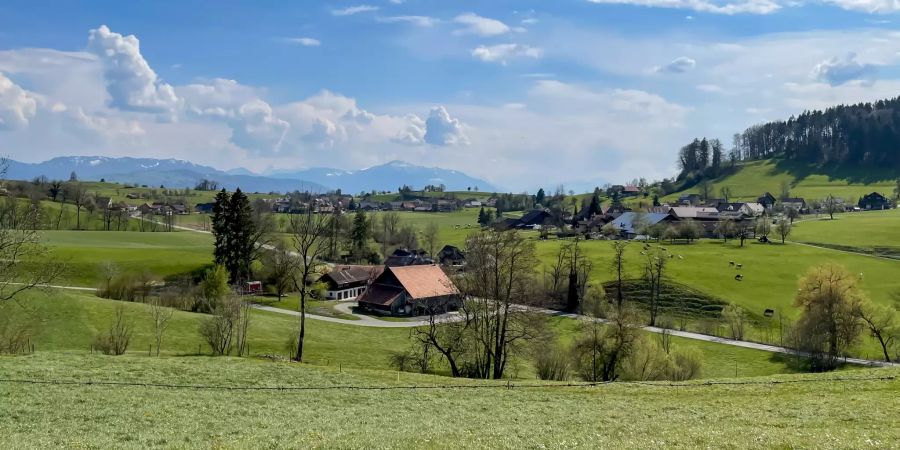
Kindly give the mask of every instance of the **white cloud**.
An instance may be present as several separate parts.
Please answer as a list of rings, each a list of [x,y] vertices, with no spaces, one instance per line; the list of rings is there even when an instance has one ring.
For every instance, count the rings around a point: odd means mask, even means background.
[[[425,142],[429,144],[438,146],[469,145],[469,140],[463,129],[463,125],[458,119],[451,117],[444,106],[435,106],[431,111],[428,118],[425,123],[426,127],[426,131],[424,137]]]
[[[893,0],[824,0],[825,3],[833,4],[834,5],[847,10],[861,11],[869,13],[878,13],[883,14],[892,13],[900,11],[900,2]]]
[[[876,72],[876,65],[861,63],[857,60],[857,53],[851,52],[843,57],[833,57],[819,63],[812,69],[811,76],[816,80],[827,83],[833,86],[841,85],[853,81],[857,81],[865,83],[873,83]]]
[[[370,5],[360,5],[352,6],[341,9],[332,10],[331,13],[335,16],[348,16],[368,12],[373,12],[379,10],[379,7]]]
[[[432,27],[440,22],[439,19],[428,16],[407,15],[405,16],[376,17],[376,20],[383,23],[405,23],[419,27],[425,28]]]
[[[294,38],[285,38],[284,41],[288,43],[301,45],[303,46],[312,47],[321,46],[321,41],[317,39],[308,37],[296,37]]]
[[[499,44],[491,46],[479,46],[471,51],[472,56],[480,60],[487,62],[499,62],[504,64],[509,60],[515,58],[528,58],[537,59],[542,56],[542,49],[519,44]]]
[[[725,93],[725,91],[722,87],[715,84],[700,84],[696,86],[696,89],[703,92],[712,93]]]
[[[731,2],[727,1],[697,0],[586,0],[591,3],[602,4],[623,4],[650,7],[678,9],[685,9],[710,13],[731,15],[744,13],[751,14],[770,14],[782,8],[781,4],[773,0],[739,0]]]
[[[454,18],[453,22],[464,25],[464,27],[453,32],[458,35],[470,34],[485,37],[495,36],[509,33],[511,30],[509,26],[499,20],[483,17],[473,13],[465,13]]]
[[[94,53],[103,63],[108,92],[111,99],[111,106],[124,110],[163,113],[171,113],[178,107],[178,100],[172,86],[161,81],[140,53],[139,40],[134,35],[125,36],[112,32],[104,24],[98,28],[89,31],[88,50]]]
[[[34,118],[37,110],[37,100],[34,96],[15,84],[0,72],[0,130],[18,129],[28,127],[30,120]]]
[[[696,61],[691,58],[682,56],[675,59],[669,63],[663,66],[656,67],[654,71],[658,73],[663,73],[678,74],[687,72],[694,69],[696,66]]]

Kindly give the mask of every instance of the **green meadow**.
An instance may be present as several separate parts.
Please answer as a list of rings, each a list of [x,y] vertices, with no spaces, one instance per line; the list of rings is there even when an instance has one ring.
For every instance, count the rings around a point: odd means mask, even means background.
[[[673,385],[666,383],[620,383],[581,387],[531,381],[526,388],[519,382],[494,381],[452,380],[433,376],[276,362],[245,358],[107,356],[66,353],[41,353],[30,356],[0,358],[0,409],[0,446],[7,448],[445,448],[473,447],[486,448],[674,448],[893,448],[900,439],[895,420],[900,414],[898,369],[876,369],[826,374],[741,378],[714,385],[702,381]],[[44,384],[13,382],[8,380],[27,380]],[[173,385],[182,387],[149,386],[145,384]],[[187,385],[203,385],[211,388],[191,388]]]
[[[148,355],[153,338],[148,306],[144,304],[102,299],[91,294],[59,290],[31,291],[20,301],[5,306],[3,312],[33,323],[38,333],[33,341],[38,352],[71,352],[88,355],[95,337],[109,326],[119,305],[123,306],[135,329],[128,354],[135,356]],[[305,359],[314,365],[341,366],[384,370],[389,369],[390,353],[410,348],[409,328],[380,328],[341,324],[309,319],[307,323],[307,343],[305,349]],[[702,377],[709,378],[770,375],[793,371],[781,355],[774,355],[767,352],[687,339],[673,338],[673,345],[699,349],[703,355]],[[287,355],[288,342],[292,340],[298,325],[298,317],[263,311],[253,311],[248,335],[251,355]],[[198,327],[205,314],[176,311],[165,337],[161,352],[165,355],[177,356],[209,354],[210,350],[199,334]],[[574,319],[551,318],[551,326],[558,331],[561,347],[568,347],[575,335],[577,323]],[[519,359],[512,370],[517,378],[535,378],[529,361]]]
[[[212,245],[212,237],[206,234],[190,232],[142,232],[90,231],[46,231],[42,234],[45,243],[54,253],[55,257],[67,264],[68,270],[63,279],[57,283],[79,286],[94,287],[98,286],[103,277],[100,267],[103,263],[112,262],[122,271],[138,274],[146,272],[157,277],[164,277],[193,271],[211,263]]]
[[[852,251],[875,254],[885,254],[900,258],[900,208],[886,211],[869,211],[849,213],[837,215],[833,221],[828,216],[804,220],[794,225],[790,240],[818,245],[836,246]]]
[[[782,182],[788,182],[791,188],[791,195],[795,197],[803,197],[809,200],[820,200],[832,195],[846,199],[858,199],[862,196],[874,191],[891,196],[898,177],[896,171],[867,169],[849,170],[826,170],[787,161],[771,160],[741,162],[736,173],[713,180],[711,184],[713,197],[719,197],[721,188],[726,186],[731,190],[733,199],[753,200],[768,191],[777,197],[780,193]],[[679,195],[689,193],[699,193],[699,188],[695,187],[684,191],[666,196],[667,201],[677,200]]]

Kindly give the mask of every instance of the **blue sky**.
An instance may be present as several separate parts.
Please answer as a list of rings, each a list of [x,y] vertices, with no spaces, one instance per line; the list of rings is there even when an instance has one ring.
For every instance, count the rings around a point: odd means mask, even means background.
[[[719,137],[730,146],[730,134],[756,123],[827,105],[891,97],[900,92],[900,34],[896,30],[900,5],[890,0],[838,0],[814,2],[773,0],[642,0],[490,1],[375,0],[358,2],[5,2],[0,5],[0,153],[29,162],[61,155],[176,157],[221,168],[245,167],[255,171],[322,166],[357,169],[397,159],[462,170],[514,191],[567,184],[574,187],[672,175],[676,149],[693,136]]]

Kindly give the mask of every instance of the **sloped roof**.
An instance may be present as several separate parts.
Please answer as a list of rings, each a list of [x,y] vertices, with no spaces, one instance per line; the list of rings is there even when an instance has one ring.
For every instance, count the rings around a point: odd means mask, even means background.
[[[413,265],[415,266],[393,267],[389,267],[387,270],[391,271],[400,283],[406,290],[413,299],[426,298],[460,294],[458,290],[450,279],[441,268],[435,265]]]
[[[715,208],[709,207],[674,207],[670,209],[673,215],[683,219],[688,218],[709,217],[713,217],[717,216],[719,211]]]
[[[343,285],[365,281],[380,274],[384,270],[379,267],[373,266],[368,267],[362,266],[344,266],[336,268],[327,274],[323,276],[323,278],[330,279],[338,285]]]
[[[402,289],[394,287],[382,285],[372,285],[357,299],[358,303],[367,303],[385,306],[392,304],[402,293]]]
[[[638,219],[642,220],[644,224],[652,226],[657,224],[672,216],[666,213],[648,213],[640,214],[633,212],[626,212],[611,221],[618,229],[627,233],[636,233],[635,226]]]

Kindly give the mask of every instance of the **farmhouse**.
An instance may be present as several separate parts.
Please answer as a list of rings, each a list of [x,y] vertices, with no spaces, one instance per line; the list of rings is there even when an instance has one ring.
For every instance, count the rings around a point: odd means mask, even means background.
[[[326,299],[331,300],[346,300],[355,299],[365,291],[368,285],[369,280],[373,279],[379,275],[384,269],[379,266],[340,266],[321,277],[320,281],[326,284]]]
[[[449,266],[460,266],[465,264],[465,257],[463,252],[457,247],[450,245],[445,245],[437,255],[437,258],[442,265]]]
[[[357,300],[360,307],[373,312],[390,315],[410,315],[427,311],[434,308],[448,310],[457,308],[461,301],[460,293],[448,276],[437,265],[419,265],[403,267],[387,267],[383,273],[379,275],[364,293]]]
[[[404,249],[397,249],[392,254],[385,258],[384,264],[389,267],[393,267],[430,264],[433,264],[433,260],[427,258],[424,251],[419,251]]]
[[[611,222],[616,226],[624,237],[628,239],[632,239],[638,235],[646,233],[642,228],[653,226],[662,223],[670,223],[676,219],[670,214],[666,213],[647,213],[625,212]]]
[[[513,229],[539,229],[543,226],[551,223],[551,215],[547,210],[541,209],[535,209],[525,213],[521,218],[502,218],[497,220],[493,225],[496,229],[503,231]]]
[[[761,204],[764,208],[768,209],[774,206],[776,199],[771,193],[767,192],[761,196],[757,199],[757,203]]]
[[[891,202],[888,198],[881,194],[876,192],[873,192],[864,196],[858,201],[858,205],[861,209],[870,210],[889,209],[891,206]]]
[[[804,198],[784,198],[782,201],[782,207],[786,210],[789,208],[793,209],[801,214],[809,214],[809,207],[806,202]]]

